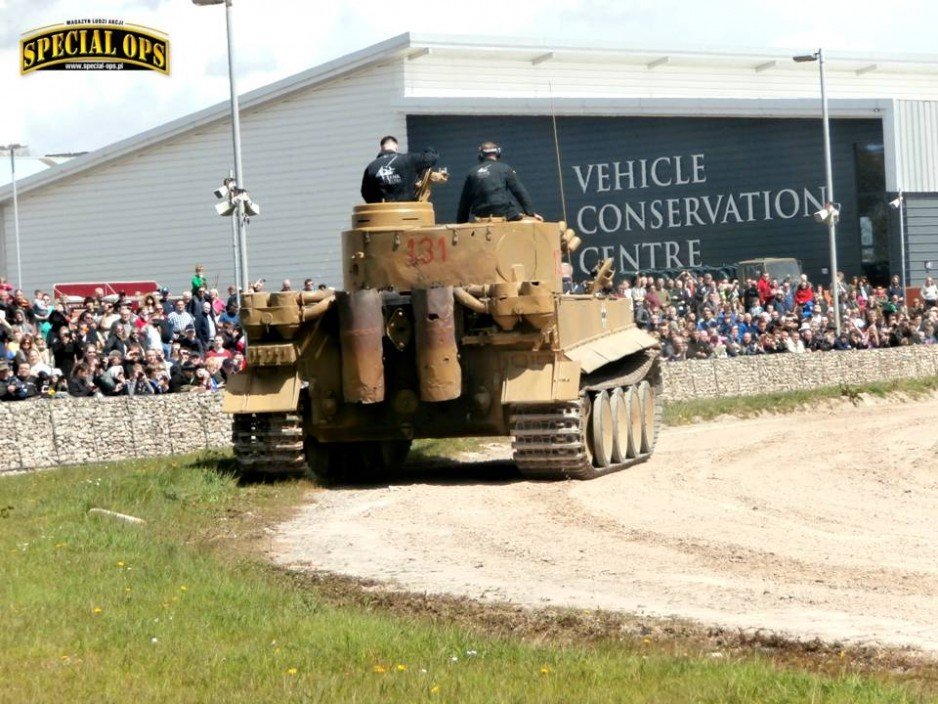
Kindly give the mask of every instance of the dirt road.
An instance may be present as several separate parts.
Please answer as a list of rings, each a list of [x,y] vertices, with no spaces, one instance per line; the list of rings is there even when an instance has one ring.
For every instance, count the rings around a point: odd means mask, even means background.
[[[622,610],[652,616],[675,616],[723,626],[766,629],[792,637],[915,647],[938,654],[938,399],[921,402],[872,401],[786,416],[716,422],[663,430],[654,459],[634,469],[593,482],[532,483],[520,481],[509,463],[492,461],[417,473],[408,483],[388,487],[319,491],[295,518],[277,529],[272,550],[275,560],[288,566],[383,580],[394,588],[527,604]],[[508,457],[506,445],[483,451]]]

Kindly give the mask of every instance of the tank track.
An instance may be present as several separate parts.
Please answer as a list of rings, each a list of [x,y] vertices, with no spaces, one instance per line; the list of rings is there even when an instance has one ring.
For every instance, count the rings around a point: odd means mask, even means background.
[[[411,445],[409,440],[397,441],[319,444],[304,434],[302,419],[299,413],[254,413],[233,415],[232,437],[238,473],[243,477],[310,476],[325,484],[377,482],[393,477],[403,464]]]
[[[590,405],[594,392],[583,391],[577,401],[560,401],[552,403],[516,405],[512,407],[509,419],[514,461],[524,476],[531,479],[555,480],[566,479],[591,479],[625,469],[647,460],[654,451],[654,443],[648,450],[624,461],[601,467],[594,466],[588,444],[588,425]],[[655,393],[654,440],[658,438],[663,414],[663,404],[661,398],[661,385],[660,381],[650,384]],[[611,384],[600,389],[610,391],[617,387]]]
[[[302,421],[297,413],[259,413],[233,415],[232,437],[235,457],[239,472],[243,475],[259,474],[270,475],[296,475],[307,471]]]

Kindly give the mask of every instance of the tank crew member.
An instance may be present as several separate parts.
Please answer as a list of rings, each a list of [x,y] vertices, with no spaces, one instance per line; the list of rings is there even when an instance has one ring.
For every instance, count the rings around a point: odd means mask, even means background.
[[[416,201],[416,186],[419,175],[436,164],[439,156],[435,150],[428,146],[422,153],[399,153],[397,139],[390,135],[382,138],[380,142],[380,153],[366,168],[363,175],[360,194],[367,203],[373,203],[387,201]]]
[[[472,168],[466,178],[459,205],[457,216],[457,223],[468,223],[470,218],[499,217],[510,221],[519,220],[526,216],[533,217],[539,221],[543,221],[542,217],[535,213],[533,203],[513,168],[506,163],[500,161],[501,148],[493,142],[488,141],[480,144],[478,156],[480,163]]]

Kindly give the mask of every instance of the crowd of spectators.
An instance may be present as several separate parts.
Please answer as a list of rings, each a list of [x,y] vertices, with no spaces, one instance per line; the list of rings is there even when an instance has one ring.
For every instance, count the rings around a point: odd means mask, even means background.
[[[106,296],[101,288],[83,301],[52,300],[48,293],[36,290],[32,301],[0,277],[0,402],[61,395],[88,397],[216,391],[244,368],[245,339],[239,323],[237,290],[229,286],[227,298],[208,286],[202,266],[198,266],[189,289],[174,297],[168,288],[145,294]],[[775,280],[765,273],[757,280],[739,281],[686,271],[673,278],[638,275],[622,281],[614,294],[633,298],[636,322],[661,341],[663,358],[671,361],[769,354],[881,348],[938,343],[938,287],[929,276],[910,302],[895,275],[888,288],[871,286],[865,277],[837,277],[842,329],[837,335],[830,289],[813,285],[807,278]],[[307,278],[303,290],[313,290],[313,282]],[[291,290],[291,283],[285,279],[281,290]],[[252,286],[260,291],[263,281]]]
[[[237,291],[231,286],[225,299],[207,285],[203,267],[197,267],[189,289],[174,297],[168,288],[153,292],[105,296],[102,288],[82,301],[53,300],[47,292],[36,290],[32,299],[0,278],[0,400],[5,401],[64,395],[87,397],[93,396],[149,395],[182,392],[214,391],[224,387],[230,377],[244,368],[244,337],[239,324]]]
[[[893,276],[888,287],[872,287],[865,277],[854,277],[847,282],[842,273],[838,275],[838,294],[841,312],[841,331],[837,334],[831,289],[811,283],[803,273],[797,281],[786,278],[780,281],[764,272],[758,280],[737,281],[724,277],[717,280],[711,272],[699,275],[686,271],[674,278],[638,275],[619,284],[616,294],[633,298],[637,323],[661,340],[663,358],[672,361],[782,353],[808,353],[821,351],[883,348],[938,343],[938,287],[930,276],[918,290],[918,296],[908,302],[898,276]]]

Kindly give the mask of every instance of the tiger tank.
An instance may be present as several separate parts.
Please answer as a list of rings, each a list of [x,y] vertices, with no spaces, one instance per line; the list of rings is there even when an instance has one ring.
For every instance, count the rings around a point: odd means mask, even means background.
[[[245,474],[291,475],[310,472],[324,482],[379,481],[390,478],[405,460],[414,439],[465,437],[510,437],[514,463],[525,477],[536,479],[593,479],[645,461],[653,453],[661,418],[661,382],[658,341],[635,325],[632,299],[612,296],[612,260],[600,262],[581,294],[564,292],[562,269],[581,239],[562,222],[486,220],[463,224],[438,224],[430,201],[362,204],[354,208],[349,229],[341,234],[344,286],[338,291],[244,293],[239,317],[247,336],[246,369],[229,379],[222,410],[233,415],[233,446],[238,468]]]

